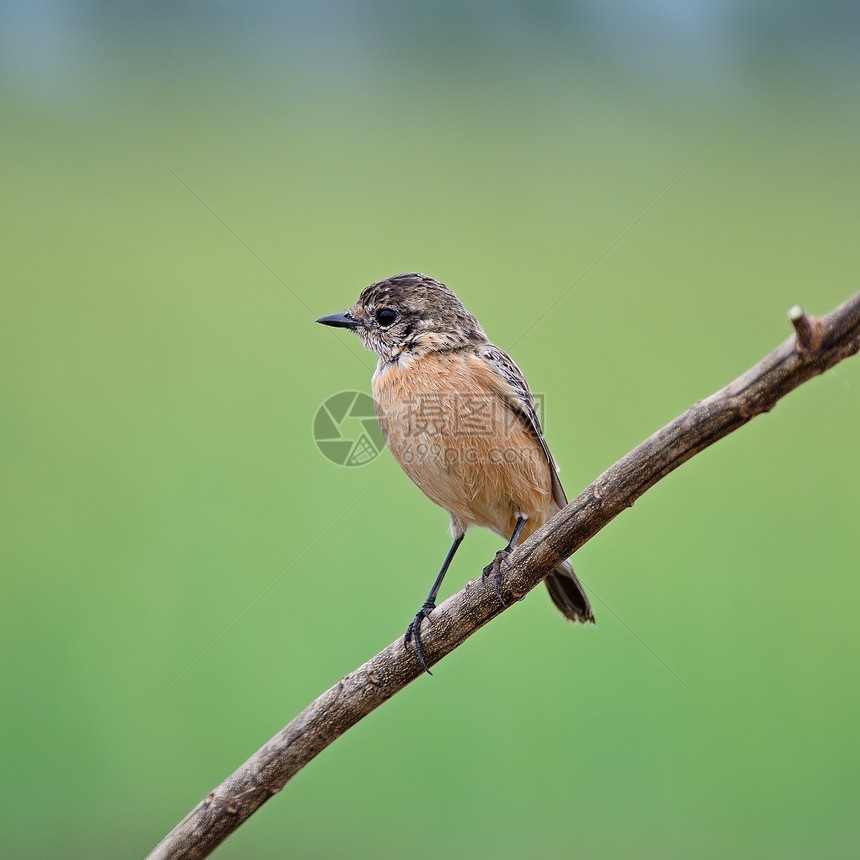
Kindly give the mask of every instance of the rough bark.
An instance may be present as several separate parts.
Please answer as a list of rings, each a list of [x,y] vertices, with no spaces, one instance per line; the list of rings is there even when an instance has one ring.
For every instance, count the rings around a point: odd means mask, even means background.
[[[492,587],[483,587],[479,578],[441,604],[421,630],[428,666],[437,662],[533,588],[562,560],[570,556],[648,489],[688,459],[772,407],[790,391],[860,350],[860,297],[859,293],[824,317],[808,317],[798,305],[788,312],[796,333],[729,385],[693,406],[614,464],[523,544],[504,563],[502,594],[509,603],[502,607]],[[357,722],[422,674],[413,649],[400,638],[341,680],[315,700],[218,787],[208,794],[155,848],[149,858],[204,858],[313,758]]]

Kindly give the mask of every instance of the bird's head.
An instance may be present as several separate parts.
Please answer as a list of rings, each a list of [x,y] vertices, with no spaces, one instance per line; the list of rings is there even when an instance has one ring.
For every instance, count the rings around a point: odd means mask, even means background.
[[[486,342],[486,336],[475,317],[468,312],[453,292],[443,284],[428,276],[416,273],[407,273],[394,276],[370,285],[363,290],[356,304],[345,312],[321,318],[317,322],[331,326],[351,329],[356,333],[364,345],[387,361],[397,361],[404,353],[416,357],[433,352],[457,349],[473,343]]]

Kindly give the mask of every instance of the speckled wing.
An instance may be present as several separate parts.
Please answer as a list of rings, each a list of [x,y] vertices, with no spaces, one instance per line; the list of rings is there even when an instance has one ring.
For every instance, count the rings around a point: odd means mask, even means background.
[[[556,464],[544,437],[537,413],[534,398],[523,373],[507,353],[492,343],[479,347],[479,352],[485,359],[489,360],[507,385],[508,391],[501,387],[499,393],[504,399],[506,403],[524,422],[539,443],[550,467],[553,498],[560,509],[567,504],[567,498],[559,478]]]

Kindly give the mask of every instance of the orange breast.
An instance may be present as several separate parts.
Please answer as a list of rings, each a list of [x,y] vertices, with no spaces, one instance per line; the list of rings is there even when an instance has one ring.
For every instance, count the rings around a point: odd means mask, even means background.
[[[406,356],[396,364],[382,365],[373,378],[373,392],[380,424],[388,446],[400,466],[428,497],[450,512],[454,529],[477,525],[488,527],[507,538],[512,533],[518,513],[530,518],[523,535],[527,536],[558,509],[552,499],[550,467],[540,446],[521,417],[508,406],[500,393],[506,384],[490,364],[475,355],[452,353],[425,356],[416,360]]]

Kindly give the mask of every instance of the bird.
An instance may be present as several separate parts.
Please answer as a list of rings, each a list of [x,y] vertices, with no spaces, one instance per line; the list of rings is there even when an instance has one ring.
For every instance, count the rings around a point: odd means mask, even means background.
[[[400,466],[425,495],[448,512],[453,541],[428,596],[405,631],[405,646],[413,640],[420,667],[429,674],[421,636],[421,624],[431,616],[443,579],[469,527],[487,527],[508,542],[482,571],[482,582],[491,575],[500,602],[501,564],[514,548],[568,503],[540,424],[534,398],[523,373],[507,353],[489,340],[480,324],[449,287],[427,275],[413,272],[392,276],[367,286],[350,309],[318,319],[319,324],[353,331],[365,347],[379,355],[371,384],[376,413],[385,443]],[[565,618],[573,622],[596,623],[588,595],[569,562],[564,560],[544,579],[552,601]]]

